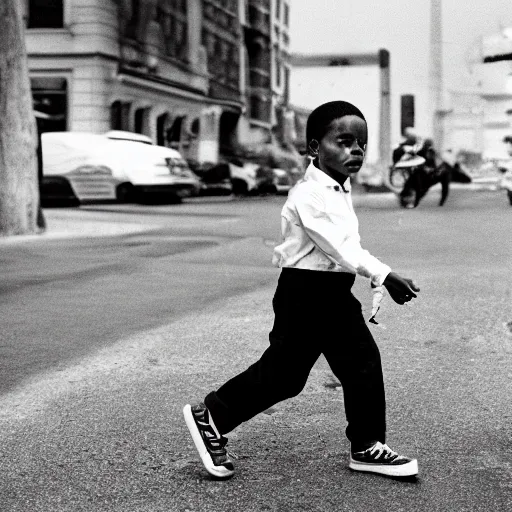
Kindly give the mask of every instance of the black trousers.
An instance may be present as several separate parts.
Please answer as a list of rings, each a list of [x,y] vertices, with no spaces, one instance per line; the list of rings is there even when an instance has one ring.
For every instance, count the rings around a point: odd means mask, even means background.
[[[320,355],[324,355],[334,374],[341,382],[344,395],[345,411],[348,424],[346,431],[347,436],[354,446],[376,441],[385,442],[385,396],[380,354],[377,346],[362,314],[361,305],[350,291],[356,277],[352,274],[285,268],[281,272],[273,300],[274,324],[269,336],[271,344],[256,363],[206,396],[205,402],[220,433],[224,434],[280,401],[298,395],[304,387],[313,366]]]

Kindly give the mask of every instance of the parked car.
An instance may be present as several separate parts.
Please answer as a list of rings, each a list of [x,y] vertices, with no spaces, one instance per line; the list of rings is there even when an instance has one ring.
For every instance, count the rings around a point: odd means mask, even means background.
[[[149,145],[154,145],[150,137],[145,135],[131,132],[127,131],[117,130],[112,130],[105,133],[106,137],[113,140],[120,140],[138,142]]]
[[[253,162],[242,162],[234,160],[229,163],[234,194],[243,195],[272,194],[285,189],[289,185],[287,177],[282,174],[287,172],[280,169],[274,169],[270,167]]]
[[[265,193],[276,193],[279,187],[281,189],[288,183],[286,172],[279,169],[275,170],[250,162],[243,162],[237,159],[218,163],[206,163],[200,164],[193,162],[189,162],[190,167],[199,177],[202,183],[201,195],[228,195],[233,193],[237,195],[253,195]],[[281,173],[285,174],[284,178]]]
[[[231,161],[229,164],[231,180],[234,195],[248,195],[257,193],[258,189],[258,180],[257,171],[260,165],[250,162]]]
[[[200,163],[193,161],[188,162],[193,171],[200,179],[202,183],[201,195],[228,195],[232,193],[239,195],[253,195],[271,193],[286,194],[304,173],[297,168],[288,170],[263,166],[258,163],[244,161],[233,157],[226,161],[218,163]]]
[[[274,184],[276,191],[276,193],[281,194],[288,194],[289,190],[293,187],[294,183],[293,176],[291,172],[283,169],[277,168],[273,168],[274,178]]]
[[[114,140],[106,134],[96,134],[77,132],[50,132],[42,134],[43,168],[43,178],[41,187],[42,203],[47,204],[68,200],[75,203],[84,201],[115,200],[123,202],[146,199],[150,196],[173,202],[178,202],[185,197],[199,194],[200,181],[189,168],[187,163],[177,151],[165,147],[123,139]]]
[[[220,163],[216,164],[212,163],[201,163],[190,161],[189,165],[193,172],[199,177],[201,184],[200,195],[210,196],[215,195],[231,195],[233,191],[233,187],[231,182],[230,167],[228,163]]]

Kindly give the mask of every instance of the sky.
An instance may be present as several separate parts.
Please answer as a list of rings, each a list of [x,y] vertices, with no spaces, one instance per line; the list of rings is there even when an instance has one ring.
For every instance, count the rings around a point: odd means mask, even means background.
[[[429,131],[430,127],[420,114],[428,107],[429,39],[430,0],[291,0],[290,28],[291,52],[296,53],[356,53],[375,52],[380,48],[386,48],[391,53],[392,123],[393,139],[399,139],[399,116],[400,94],[415,94],[418,126],[418,131]],[[472,84],[470,76],[471,61],[478,53],[479,42],[482,36],[494,34],[504,27],[512,27],[512,0],[443,0],[442,11],[443,28],[442,39],[444,86],[448,90],[468,89]],[[378,70],[369,67],[354,68],[308,69],[292,70],[291,93],[291,103],[311,108],[342,95],[346,99],[358,103],[361,109],[367,109],[369,126],[378,119]]]

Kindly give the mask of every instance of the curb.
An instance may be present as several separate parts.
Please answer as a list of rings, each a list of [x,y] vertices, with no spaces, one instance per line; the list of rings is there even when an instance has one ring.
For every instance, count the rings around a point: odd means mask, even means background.
[[[142,225],[138,223],[118,222],[117,221],[111,222],[101,220],[65,219],[59,219],[53,218],[45,212],[46,224],[46,229],[38,233],[25,235],[13,235],[4,237],[0,237],[0,245],[14,244],[33,241],[53,240],[75,238],[93,238],[123,235],[144,232],[158,228],[158,225]]]

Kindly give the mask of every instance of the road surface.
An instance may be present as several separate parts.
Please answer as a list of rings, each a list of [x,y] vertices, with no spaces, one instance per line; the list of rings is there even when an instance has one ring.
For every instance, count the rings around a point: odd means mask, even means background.
[[[348,471],[342,395],[324,360],[319,359],[302,394],[245,423],[230,436],[230,448],[238,455],[236,477],[228,482],[211,481],[198,461],[180,414],[183,404],[195,400],[253,362],[265,348],[272,321],[271,300],[278,274],[269,264],[273,244],[278,240],[280,197],[253,198],[240,201],[191,202],[174,206],[93,206],[86,209],[51,212],[85,224],[122,222],[141,227],[139,232],[115,236],[51,238],[0,243],[1,278],[0,311],[0,503],[5,511],[318,511],[417,511],[504,511],[512,509],[512,405],[511,218],[512,210],[500,192],[455,190],[442,210],[433,191],[416,210],[398,210],[396,200],[388,195],[355,196],[364,246],[399,272],[417,280],[423,290],[415,304],[400,307],[387,300],[383,306],[379,325],[371,327],[381,349],[387,390],[389,445],[419,459],[420,477],[408,483]],[[353,290],[369,312],[368,283],[359,278]]]

